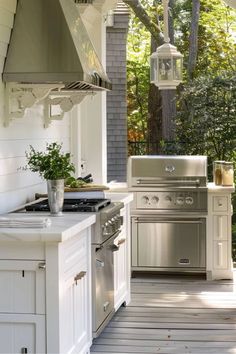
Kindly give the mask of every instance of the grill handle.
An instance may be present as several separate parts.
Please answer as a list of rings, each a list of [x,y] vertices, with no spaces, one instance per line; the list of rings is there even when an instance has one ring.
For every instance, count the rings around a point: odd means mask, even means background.
[[[136,180],[137,184],[148,184],[163,185],[178,184],[178,185],[180,184],[185,186],[188,185],[194,185],[198,186],[200,185],[200,181],[199,179],[193,180],[168,180],[164,182],[159,180],[151,179],[138,179]]]
[[[134,221],[136,223],[160,223],[177,224],[201,224],[204,223],[200,220],[179,220],[161,219],[153,218],[155,219],[141,218],[135,218]]]

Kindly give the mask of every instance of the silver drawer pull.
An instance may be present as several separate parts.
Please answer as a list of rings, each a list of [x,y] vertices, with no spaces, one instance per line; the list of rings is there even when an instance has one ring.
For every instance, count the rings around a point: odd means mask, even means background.
[[[86,271],[81,271],[81,272],[77,274],[74,278],[75,283],[77,286],[77,281],[82,279],[86,274]]]
[[[97,268],[101,268],[105,266],[105,263],[104,262],[97,259],[96,260],[96,266]]]
[[[127,241],[126,240],[124,237],[122,240],[121,238],[118,242],[118,246],[119,246]]]
[[[46,263],[44,262],[42,262],[38,264],[38,268],[44,270],[46,269]]]
[[[118,246],[114,244],[110,246],[111,251],[114,252],[118,251],[119,250],[119,246]]]

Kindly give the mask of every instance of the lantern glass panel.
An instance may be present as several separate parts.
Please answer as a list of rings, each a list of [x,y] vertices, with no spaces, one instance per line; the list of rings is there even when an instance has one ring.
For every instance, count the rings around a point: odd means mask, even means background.
[[[172,72],[171,59],[169,58],[159,58],[159,80],[172,80]]]
[[[150,60],[150,80],[151,82],[155,82],[157,78],[157,57],[151,57]]]
[[[180,80],[181,82],[182,78],[182,58],[180,57],[178,58],[174,58],[173,61],[173,70],[174,80]]]

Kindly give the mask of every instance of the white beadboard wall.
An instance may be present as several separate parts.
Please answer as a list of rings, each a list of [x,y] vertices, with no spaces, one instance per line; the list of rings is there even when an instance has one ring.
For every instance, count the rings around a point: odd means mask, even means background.
[[[50,127],[46,129],[43,126],[43,105],[37,105],[32,108],[27,110],[23,118],[15,119],[7,128],[3,126],[4,112],[4,85],[0,78],[0,214],[7,212],[33,199],[36,192],[46,192],[46,183],[36,174],[29,171],[25,171],[19,168],[26,165],[25,155],[25,151],[29,149],[29,145],[33,145],[37,149],[44,150],[47,143],[55,141],[62,142],[64,151],[71,151],[71,119],[70,114],[67,114],[62,121],[53,121]],[[16,8],[16,0],[0,0],[0,71],[2,75],[3,67],[14,19],[14,15]]]

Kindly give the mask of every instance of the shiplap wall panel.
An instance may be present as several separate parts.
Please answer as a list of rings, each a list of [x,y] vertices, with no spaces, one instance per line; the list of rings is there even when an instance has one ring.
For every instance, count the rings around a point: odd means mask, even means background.
[[[0,7],[0,21],[1,25],[2,25],[12,28],[13,25],[13,21],[14,19],[12,15],[12,14],[13,13],[8,10],[3,9],[5,8]]]
[[[16,10],[17,1],[15,0],[0,0],[0,9],[5,9],[9,11],[14,14]]]
[[[29,170],[25,171],[20,168],[26,165],[25,151],[29,151],[29,145],[31,145],[37,150],[45,150],[46,144],[56,141],[63,143],[63,151],[70,151],[71,147],[70,136],[71,125],[70,118],[70,113],[66,114],[62,121],[53,121],[49,128],[44,129],[44,104],[39,104],[25,111],[24,117],[15,119],[10,123],[9,127],[4,127],[3,123],[4,121],[5,85],[0,81],[0,214],[4,213],[19,207],[21,205],[34,199],[34,194],[38,192],[43,194],[46,190],[46,182],[41,179],[37,173],[33,173]],[[3,67],[6,55],[12,27],[14,22],[14,16],[16,9],[16,0],[0,0],[0,74],[2,74]]]
[[[5,43],[9,43],[9,41],[11,33],[11,28],[4,25],[0,24],[0,41]]]

